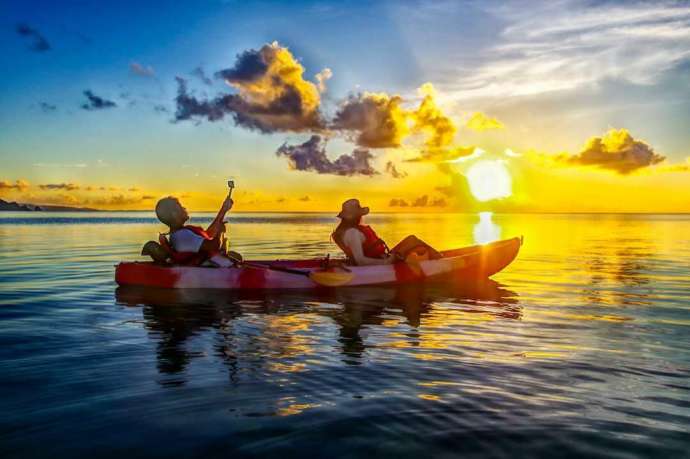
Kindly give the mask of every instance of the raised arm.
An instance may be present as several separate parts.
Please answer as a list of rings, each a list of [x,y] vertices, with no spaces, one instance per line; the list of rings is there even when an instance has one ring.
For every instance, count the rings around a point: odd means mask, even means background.
[[[212,223],[208,227],[206,231],[209,236],[215,239],[224,231],[224,225],[223,221],[227,213],[232,207],[234,203],[232,199],[230,194],[228,194],[216,216]]]

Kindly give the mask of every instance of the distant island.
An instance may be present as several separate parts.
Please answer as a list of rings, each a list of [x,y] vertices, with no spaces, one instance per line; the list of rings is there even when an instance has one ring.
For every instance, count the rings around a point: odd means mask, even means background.
[[[92,211],[98,211],[98,209],[80,207],[76,207],[52,205],[43,205],[25,204],[14,202],[10,202],[0,199],[0,211],[45,211],[50,212],[73,211],[83,212]]]

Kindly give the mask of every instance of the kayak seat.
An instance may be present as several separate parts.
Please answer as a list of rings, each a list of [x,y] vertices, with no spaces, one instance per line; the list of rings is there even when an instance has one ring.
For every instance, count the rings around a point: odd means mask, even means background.
[[[169,260],[174,264],[188,266],[200,266],[207,258],[206,254],[194,252],[179,252],[175,251],[169,242],[165,234],[159,234],[159,245],[164,250],[167,255]]]

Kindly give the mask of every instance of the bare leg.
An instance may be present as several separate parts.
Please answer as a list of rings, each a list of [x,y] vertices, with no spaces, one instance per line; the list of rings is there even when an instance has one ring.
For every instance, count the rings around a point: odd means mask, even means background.
[[[394,254],[404,259],[410,253],[418,249],[423,249],[427,251],[430,259],[435,259],[442,258],[442,254],[420,239],[413,235],[410,235],[405,238],[396,245],[391,251]]]

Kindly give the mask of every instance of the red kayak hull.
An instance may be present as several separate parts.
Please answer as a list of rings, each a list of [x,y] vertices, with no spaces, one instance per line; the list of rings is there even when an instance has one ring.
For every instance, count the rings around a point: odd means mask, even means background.
[[[344,286],[387,285],[396,285],[429,281],[464,282],[488,277],[500,271],[510,264],[516,257],[522,244],[522,238],[514,238],[483,245],[478,245],[452,250],[443,251],[444,259],[423,261],[413,265],[402,263],[391,265],[350,267],[353,278]],[[116,266],[115,279],[118,284],[124,286],[130,285],[163,288],[254,289],[300,289],[323,288],[308,277],[279,271],[249,267],[232,267],[228,268],[173,266],[161,265],[150,262],[122,262]],[[261,264],[307,271],[320,269],[321,259],[304,260],[254,261]]]

